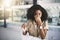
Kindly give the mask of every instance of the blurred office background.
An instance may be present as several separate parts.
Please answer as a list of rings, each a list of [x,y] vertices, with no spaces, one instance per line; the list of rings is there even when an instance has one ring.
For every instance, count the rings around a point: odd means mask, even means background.
[[[48,33],[48,36],[51,36],[51,37],[48,38],[48,40],[60,40],[59,36],[60,37],[59,33],[60,33],[60,0],[0,0],[0,30],[3,30],[4,28],[8,28],[9,26],[12,26],[12,25],[15,26],[16,23],[18,25],[21,27],[21,24],[27,21],[26,15],[28,8],[30,8],[34,3],[32,3],[36,1],[37,2],[37,4],[41,5],[43,7],[45,8],[48,14],[49,19],[48,17],[49,33]],[[1,27],[4,27],[4,28],[1,28]],[[56,36],[56,37],[53,36]],[[54,35],[52,36],[52,35]],[[56,37],[58,37],[56,38]],[[20,29],[19,29],[20,30]],[[1,33],[2,33],[2,32]],[[5,32],[6,33],[6,32]]]
[[[27,20],[26,19],[26,15],[28,8],[30,8],[33,4],[33,0],[0,0],[0,21],[4,20],[4,18],[5,18],[7,22],[13,21],[14,22],[18,22]],[[49,18],[48,22],[49,20],[49,23],[55,23],[55,25],[59,25],[60,23],[59,19],[60,21],[60,4],[59,6],[60,2],[59,0],[37,0],[37,4],[38,4],[45,8],[48,13]]]

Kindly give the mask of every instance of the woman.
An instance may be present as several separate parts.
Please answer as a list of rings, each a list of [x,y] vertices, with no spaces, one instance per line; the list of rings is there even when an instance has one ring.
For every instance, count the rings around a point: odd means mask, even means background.
[[[29,35],[31,35],[35,37],[41,37],[41,39],[45,39],[48,28],[48,15],[45,9],[39,5],[33,5],[32,7],[28,9],[27,13],[27,17],[28,21],[22,25],[23,33],[25,35],[26,35],[28,31]]]

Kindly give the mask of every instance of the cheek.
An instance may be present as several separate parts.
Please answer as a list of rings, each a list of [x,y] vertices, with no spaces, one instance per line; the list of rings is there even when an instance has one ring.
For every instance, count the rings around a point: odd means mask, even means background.
[[[42,15],[43,14],[40,14],[40,18]]]

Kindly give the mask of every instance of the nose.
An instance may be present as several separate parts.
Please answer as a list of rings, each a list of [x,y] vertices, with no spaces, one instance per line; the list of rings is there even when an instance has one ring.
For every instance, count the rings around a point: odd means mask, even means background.
[[[38,13],[37,16],[40,16],[40,13]]]

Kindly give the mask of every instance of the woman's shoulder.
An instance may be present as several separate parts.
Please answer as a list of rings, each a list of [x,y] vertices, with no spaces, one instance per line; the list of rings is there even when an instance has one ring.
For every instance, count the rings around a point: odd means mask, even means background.
[[[32,23],[32,20],[28,20],[27,23]]]
[[[48,23],[48,20],[46,20],[42,22],[47,23]]]
[[[48,20],[44,21],[43,20],[43,25],[48,25]]]

